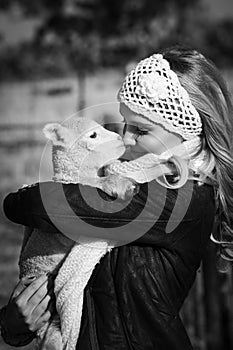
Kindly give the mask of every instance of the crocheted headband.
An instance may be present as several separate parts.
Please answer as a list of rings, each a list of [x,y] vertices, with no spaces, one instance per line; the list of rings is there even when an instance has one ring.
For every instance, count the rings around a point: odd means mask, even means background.
[[[174,132],[180,135],[186,140],[192,139],[194,137],[201,134],[202,128],[202,124],[201,119],[197,111],[191,102],[187,91],[182,87],[176,74],[170,68],[168,61],[164,59],[161,54],[155,54],[141,61],[138,64],[126,77],[118,94],[118,100],[127,106],[134,112],[143,116],[152,122],[160,124],[169,131]]]

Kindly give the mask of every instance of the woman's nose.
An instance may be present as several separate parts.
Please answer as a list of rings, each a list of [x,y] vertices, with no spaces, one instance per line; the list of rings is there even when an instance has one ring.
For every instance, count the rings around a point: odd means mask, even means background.
[[[132,132],[126,131],[123,137],[123,141],[126,147],[127,146],[134,146],[136,143],[135,136]]]

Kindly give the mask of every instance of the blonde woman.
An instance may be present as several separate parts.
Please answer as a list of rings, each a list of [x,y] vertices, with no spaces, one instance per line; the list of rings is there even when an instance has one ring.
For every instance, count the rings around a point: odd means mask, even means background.
[[[140,162],[140,157],[152,153],[157,164],[153,167],[135,168],[135,174],[139,168],[148,176],[148,182],[141,181],[140,190],[124,208],[116,212],[109,212],[109,197],[102,195],[106,200],[100,210],[96,209],[94,190],[90,188],[88,198],[94,202],[86,203],[82,196],[82,185],[64,185],[63,190],[75,214],[84,221],[97,228],[108,228],[111,239],[118,238],[111,233],[111,228],[120,227],[123,233],[126,224],[128,234],[125,244],[119,244],[103,257],[95,269],[84,291],[84,300],[81,325],[76,346],[77,350],[142,350],[193,349],[179,315],[180,309],[195,279],[196,272],[204,255],[215,221],[216,225],[214,240],[220,242],[222,258],[232,260],[232,229],[233,197],[232,193],[233,173],[232,145],[233,125],[232,105],[224,82],[215,66],[197,51],[176,47],[142,60],[126,77],[119,92],[120,111],[124,119],[124,142],[127,148],[127,158]],[[30,343],[35,333],[51,316],[50,292],[47,291],[49,282],[48,276],[41,276],[24,289],[21,283],[17,286],[9,303],[2,311],[3,334],[5,341],[16,346]],[[38,186],[7,195],[4,205],[6,215],[13,221],[21,224],[45,229],[52,234],[58,230],[44,209]],[[65,207],[54,206],[52,215],[62,216],[67,225],[67,233],[73,221]],[[59,202],[58,184],[46,183],[52,203]],[[134,169],[126,169],[126,176],[134,177]],[[137,226],[141,228],[141,235],[137,233]],[[130,230],[132,222],[138,224]],[[13,320],[10,313],[15,315]]]

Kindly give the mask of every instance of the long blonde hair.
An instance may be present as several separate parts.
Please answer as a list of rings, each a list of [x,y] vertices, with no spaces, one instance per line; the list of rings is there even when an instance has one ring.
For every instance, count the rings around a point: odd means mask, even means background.
[[[201,54],[194,50],[177,46],[163,51],[163,57],[169,61],[171,68],[178,76],[181,84],[189,94],[191,101],[199,113],[201,117],[203,125],[203,133],[201,137],[201,149],[205,149],[207,157],[205,161],[204,172],[206,171],[206,176],[212,177],[212,180],[216,189],[216,200],[217,206],[216,210],[218,226],[216,241],[222,244],[222,257],[228,260],[233,260],[233,161],[233,108],[230,96],[224,80],[215,65]]]

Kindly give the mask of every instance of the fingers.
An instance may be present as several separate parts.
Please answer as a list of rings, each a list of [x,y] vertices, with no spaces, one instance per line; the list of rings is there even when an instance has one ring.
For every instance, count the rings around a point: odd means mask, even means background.
[[[41,303],[46,296],[50,293],[51,294],[53,287],[53,280],[49,278],[35,291],[35,292],[28,300],[28,304],[29,304],[35,308],[41,304]]]
[[[40,303],[48,293],[49,289],[53,287],[53,285],[51,279],[47,277],[49,276],[43,275],[38,278],[34,281],[27,287],[16,297],[14,299],[16,306],[21,314],[24,316],[30,315],[33,311]]]
[[[33,282],[35,280],[36,280],[37,277],[35,276],[29,276],[31,277],[26,276],[27,277],[23,277],[21,280],[22,283],[26,286],[27,286]]]
[[[40,329],[44,324],[48,322],[53,314],[55,313],[56,309],[56,304],[54,300],[50,300],[43,314],[41,314],[41,316],[37,318],[36,323],[36,329]]]
[[[54,282],[49,279],[47,283],[43,284],[33,296],[29,299],[28,304],[30,304],[34,306],[33,310],[31,307],[31,312],[33,313],[35,318],[39,318],[47,309],[50,302],[55,301],[54,288]]]
[[[25,277],[20,280],[14,289],[10,297],[10,299],[15,298],[19,295],[20,295],[23,290],[30,284],[33,283],[31,282],[37,278],[34,276],[30,277]]]
[[[34,331],[38,329],[50,318],[53,311],[55,310],[53,284],[53,278],[43,275],[36,279],[29,285],[25,287],[25,284],[29,283],[30,279],[22,279],[17,285],[12,294],[12,296],[8,303],[6,310],[5,321],[6,326],[10,329],[15,330],[20,333],[25,333],[29,330]]]
[[[47,295],[41,302],[33,311],[33,312],[28,314],[25,318],[25,322],[28,326],[28,329],[33,332],[39,329],[49,320],[56,309],[55,305],[55,301],[51,299],[51,296]]]
[[[19,282],[14,289],[10,297],[10,299],[15,298],[19,295],[20,295],[23,290],[25,289],[25,285],[23,280],[20,280]]]
[[[21,302],[27,303],[27,302],[32,296],[33,295],[48,281],[48,276],[46,275],[42,275],[36,279],[19,294],[16,299],[21,300]]]
[[[27,326],[29,330],[34,332],[43,326],[50,318],[52,313],[55,309],[55,299],[53,290],[53,286],[49,284],[51,289],[47,289],[48,284],[45,282],[38,290],[28,301],[27,305],[23,307],[21,313]]]

